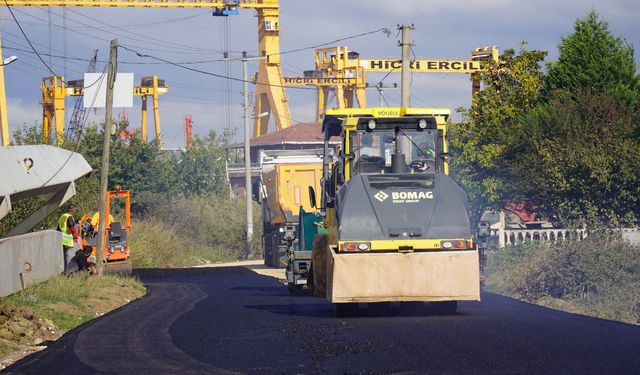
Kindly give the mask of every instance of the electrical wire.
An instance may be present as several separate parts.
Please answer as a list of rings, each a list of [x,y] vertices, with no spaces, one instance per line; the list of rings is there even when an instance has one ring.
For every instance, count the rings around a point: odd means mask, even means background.
[[[165,63],[174,66],[201,74],[229,80],[233,81],[242,82],[248,82],[257,85],[273,87],[287,88],[305,90],[315,90],[315,88],[299,87],[294,86],[276,85],[267,83],[255,82],[250,80],[246,80],[239,78],[227,76],[190,67],[158,57],[142,53],[126,46],[119,44],[118,47],[135,54],[139,57],[144,58],[149,58],[164,62]]]
[[[34,76],[38,78],[42,78],[42,74],[38,72],[35,72],[31,70],[16,66],[12,66],[11,69],[15,69]],[[41,69],[43,68],[39,68],[37,69]]]
[[[413,69],[409,69],[410,73],[410,85],[409,83],[410,88],[412,87],[413,83],[414,74]],[[413,61],[417,60],[417,58],[413,48],[413,45],[409,44],[410,51],[413,56]]]
[[[80,35],[82,35],[94,39],[107,42],[111,40],[94,35],[76,30],[63,25],[52,23],[55,26],[64,30],[68,30]],[[135,45],[136,48],[152,51],[168,53],[189,54],[209,54],[211,53],[199,52],[192,52],[188,50],[184,51],[171,51],[164,49],[162,50],[150,48],[148,47]],[[29,17],[43,22],[47,22],[47,21],[29,13],[16,9],[14,10],[24,15]],[[85,23],[78,21],[74,21],[82,25],[88,26],[92,29],[96,29],[102,32],[111,34],[111,32],[95,26]],[[139,41],[141,39],[124,36],[123,37]],[[62,16],[54,12],[51,13],[58,17],[62,17]],[[143,40],[141,42],[149,43]],[[150,43],[153,44],[158,44],[156,43]],[[40,9],[44,11],[41,7]]]
[[[44,56],[48,56],[61,59],[65,59],[71,61],[75,61],[90,62],[91,60],[86,58],[82,58],[73,56],[67,56],[52,54],[42,53],[41,51],[40,55]],[[118,61],[118,64],[133,65],[166,65],[166,63],[158,62],[144,62],[122,61]],[[35,54],[34,52],[23,49],[12,47],[3,46],[2,49],[12,50],[25,53]],[[176,62],[182,65],[197,64],[204,63],[199,61],[188,61],[184,62]],[[103,63],[109,63],[105,60],[98,60],[98,62]],[[42,44],[34,43],[40,45]],[[210,62],[209,60],[205,62]]]
[[[180,21],[194,18],[199,17],[210,14],[212,12],[208,9],[207,11],[194,14],[187,16],[172,18],[160,21],[155,21],[147,23],[140,23],[124,25],[116,25],[115,27],[122,29],[126,29],[143,28],[153,26],[164,26],[168,24],[173,23]]]
[[[275,56],[299,52],[333,44],[338,42],[361,37],[373,34],[381,31],[386,34],[390,30],[386,28],[381,28],[375,30],[359,34],[349,36],[337,39],[332,41],[314,45],[295,49],[277,53],[267,54],[263,56],[266,57]],[[203,60],[184,62],[178,63],[181,65],[185,65],[200,64],[216,62],[225,62],[229,59],[221,58],[223,59],[215,59]],[[151,56],[140,56],[143,57],[147,57],[156,58]],[[131,47],[139,48],[139,47],[131,45]],[[164,62],[170,64],[174,64],[171,62]],[[298,67],[295,68],[302,70]],[[145,49],[144,47],[139,49]]]
[[[23,29],[12,10],[7,1],[8,0],[4,0],[4,2],[11,15],[22,34],[29,45],[38,58],[47,69],[53,76],[59,77],[44,60],[35,48],[26,34]],[[96,80],[96,81],[89,85],[84,87],[87,88],[91,87],[96,84],[100,80]],[[62,82],[66,85],[67,83],[61,79]]]
[[[25,57],[37,59],[33,51],[27,50],[21,48],[11,47],[3,44],[2,49],[4,50],[8,50],[25,53]],[[84,64],[81,64],[79,59],[73,58],[67,58],[68,62],[72,64],[77,66],[84,67]],[[54,57],[62,59],[65,58],[61,55],[50,54],[41,52],[40,54],[43,56]],[[21,44],[7,38],[3,38],[3,42],[8,41],[10,45]],[[57,63],[53,63],[49,66],[53,66]]]
[[[317,48],[326,46],[340,42],[361,37],[371,35],[379,32],[383,32],[386,36],[389,31],[388,27],[383,27],[378,29],[358,34],[340,38],[336,39],[332,41],[319,44],[307,47],[299,48],[282,52],[272,54],[268,54],[265,56],[272,56],[288,54]]]
[[[12,9],[9,5],[7,1],[8,0],[4,0],[4,2],[15,22],[25,39],[33,51],[38,57],[42,63],[52,75],[56,76],[55,72],[53,71],[40,55],[35,48],[27,36],[22,27],[15,16],[15,15]]]
[[[96,89],[92,99],[90,105],[85,112],[83,117],[81,121],[81,127],[77,130],[80,133],[76,137],[77,141],[76,146],[79,144],[85,130],[85,128],[91,109],[95,109],[95,103],[101,87],[104,81],[107,76],[107,69],[109,66],[109,64],[105,64],[105,65],[99,79],[99,85]],[[106,125],[105,130],[106,132]]]
[[[75,14],[95,22],[109,27],[118,29],[126,33],[146,38],[138,41],[145,41],[152,40],[160,42],[158,45],[177,46],[178,48],[185,49],[202,52],[209,52],[210,50],[193,46],[185,45],[187,44],[176,43],[168,41],[164,41],[160,39],[154,38],[150,36],[130,31],[124,30],[115,25],[107,23],[98,19],[94,18],[75,10],[67,9],[71,12]],[[214,52],[220,52],[219,50]],[[134,38],[128,37],[132,39]]]

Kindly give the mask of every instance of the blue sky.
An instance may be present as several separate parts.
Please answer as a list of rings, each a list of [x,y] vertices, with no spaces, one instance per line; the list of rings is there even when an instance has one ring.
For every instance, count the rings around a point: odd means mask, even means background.
[[[581,1],[447,0],[350,1],[328,0],[323,1],[281,0],[281,47],[283,51],[311,46],[385,27],[394,31],[391,37],[378,33],[341,42],[364,57],[399,57],[395,26],[400,23],[413,23],[416,28],[412,33],[417,58],[466,58],[475,47],[497,45],[500,49],[519,48],[521,41],[527,41],[527,48],[549,51],[548,62],[557,58],[557,46],[562,36],[572,33],[574,21],[593,9],[609,22],[611,31],[635,46],[640,46],[640,3],[636,0]],[[88,59],[95,48],[99,50],[98,72],[102,70],[108,54],[109,39],[118,38],[119,43],[151,55],[178,62],[219,59],[225,44],[225,21],[228,25],[230,50],[237,55],[242,49],[257,54],[257,23],[252,10],[227,18],[213,17],[205,10],[67,8],[65,18],[62,8],[13,8],[17,18],[38,52],[75,58]],[[211,130],[222,131],[226,125],[227,85],[224,80],[165,65],[138,64],[151,61],[121,50],[119,72],[134,72],[137,82],[141,76],[156,74],[169,83],[169,93],[159,98],[163,137],[168,148],[183,146],[183,115],[192,114],[195,134],[204,134]],[[20,59],[5,68],[10,128],[41,122],[40,91],[41,78],[50,75],[33,54],[9,49],[31,50],[5,7],[0,12],[4,17],[0,22],[4,57],[14,54]],[[470,88],[469,76],[446,74],[415,74],[412,86],[413,106],[456,107],[470,105]],[[288,90],[292,119],[303,122],[313,121],[315,108],[313,91]],[[284,74],[294,76],[313,68],[313,50],[282,55]],[[58,75],[66,71],[66,80],[81,78],[88,62],[43,56]],[[242,129],[241,84],[233,81],[230,85],[231,121],[233,127]],[[134,99],[134,108],[116,109],[116,114],[125,111],[133,127],[139,127],[140,99]],[[196,65],[199,69],[225,75],[225,63],[212,62]],[[399,90],[386,93],[386,100],[391,105],[400,104]],[[240,63],[231,65],[230,75],[240,78],[242,73]],[[400,82],[399,74],[392,74],[384,80],[389,84]],[[368,103],[378,103],[377,91],[368,92]],[[383,79],[382,75],[369,74],[368,79],[373,85]],[[100,121],[105,115],[98,109],[90,120]],[[69,98],[66,103],[69,115],[75,99]],[[256,71],[256,63],[251,63],[250,74]],[[151,136],[153,120],[149,118]],[[243,135],[239,130],[236,140]]]

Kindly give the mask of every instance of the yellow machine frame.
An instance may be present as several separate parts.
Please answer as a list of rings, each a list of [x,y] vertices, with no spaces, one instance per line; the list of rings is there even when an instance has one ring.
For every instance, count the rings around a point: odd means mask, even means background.
[[[5,87],[4,76],[4,65],[0,63],[0,134],[1,146],[8,146],[10,139],[8,125],[7,108]],[[1,43],[1,37],[0,40],[0,62],[3,61]]]
[[[358,56],[350,59],[348,47],[329,47],[315,50],[314,56],[315,64],[315,71],[305,72],[305,77],[284,77],[285,83],[289,86],[314,86],[318,88],[317,92],[316,121],[321,122],[328,105],[328,94],[333,89],[336,97],[336,108],[341,109],[354,107],[354,95],[360,108],[366,108],[366,90],[367,86],[366,77],[367,72],[376,73],[399,73],[401,69],[401,62],[397,59],[384,58],[380,59],[362,59]],[[455,73],[470,74],[472,83],[472,96],[480,90],[480,79],[479,74],[482,68],[482,63],[490,60],[499,62],[499,51],[496,46],[479,48],[471,52],[469,60],[411,60],[411,72],[416,73]]]
[[[441,301],[480,300],[480,268],[478,252],[472,238],[407,239],[381,240],[361,239],[371,245],[369,251],[356,253],[339,252],[344,244],[355,241],[339,241],[335,218],[335,208],[326,207],[326,226],[329,231],[326,270],[327,299],[335,304],[367,302],[420,301],[436,302]],[[356,131],[359,118],[365,116],[377,118],[400,118],[406,116],[433,116],[436,120],[437,128],[446,139],[446,122],[451,113],[450,109],[434,108],[355,108],[328,110],[326,114],[342,120],[342,151],[347,154],[351,151],[350,132]],[[462,242],[464,251],[454,251],[440,247],[443,241]],[[350,159],[346,157],[343,170],[344,180],[348,181],[351,177]],[[448,164],[445,157],[443,172],[448,175]],[[447,153],[446,142],[442,142],[444,155]]]
[[[69,96],[84,96],[83,87],[70,87],[65,84],[64,77],[59,77],[53,76],[43,78],[41,86],[42,98],[41,102],[43,110],[43,127],[42,132],[45,143],[49,142],[52,125],[55,126],[56,142],[59,146],[62,142],[64,130],[65,97]],[[145,77],[141,78],[141,85],[133,87],[133,95],[142,98],[142,105],[141,136],[143,141],[147,141],[147,97],[152,97],[156,139],[161,140],[161,134],[159,110],[158,97],[168,92],[168,85],[159,86],[157,76]],[[142,83],[151,81],[152,85]]]

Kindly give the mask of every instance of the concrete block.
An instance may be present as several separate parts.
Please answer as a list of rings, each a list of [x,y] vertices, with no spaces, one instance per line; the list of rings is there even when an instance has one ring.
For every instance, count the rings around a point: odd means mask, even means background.
[[[47,230],[0,239],[0,298],[21,290],[30,285],[45,281],[55,275],[62,273],[64,269],[61,241],[61,233],[54,230]]]

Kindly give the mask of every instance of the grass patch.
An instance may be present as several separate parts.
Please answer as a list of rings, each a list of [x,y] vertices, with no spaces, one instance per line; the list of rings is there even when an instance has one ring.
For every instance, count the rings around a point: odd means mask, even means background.
[[[3,339],[0,339],[0,359],[8,354],[13,352],[19,349],[19,346],[11,342],[7,341]]]
[[[194,242],[185,236],[177,234],[174,228],[157,220],[145,220],[132,223],[131,238],[130,242],[132,263],[134,268],[170,268],[185,267],[218,262],[230,261],[235,259],[234,255],[223,249],[218,249],[208,245]]]
[[[146,288],[140,281],[134,278],[111,275],[95,277],[83,273],[79,273],[70,276],[58,275],[45,282],[31,286],[4,299],[4,304],[15,308],[26,307],[33,311],[40,319],[53,323],[59,330],[66,331],[72,329],[89,320],[96,317],[96,314],[102,314],[113,308],[120,306],[146,293]],[[100,306],[95,302],[99,300],[108,301],[108,305]]]
[[[145,203],[147,211],[143,218],[132,223],[130,242],[133,266],[137,268],[162,268],[185,267],[212,263],[254,258],[262,254],[261,237],[261,221],[259,207],[254,207],[254,240],[251,251],[247,251],[245,244],[246,233],[244,200],[213,196],[195,196],[190,198],[174,197],[165,200],[158,199]]]
[[[594,234],[582,241],[570,241],[557,244],[542,242],[507,247],[488,253],[486,286],[490,290],[530,302],[582,314],[630,323],[640,323],[640,247],[632,246],[621,239],[619,235]]]

